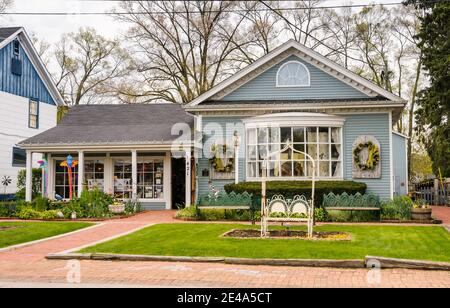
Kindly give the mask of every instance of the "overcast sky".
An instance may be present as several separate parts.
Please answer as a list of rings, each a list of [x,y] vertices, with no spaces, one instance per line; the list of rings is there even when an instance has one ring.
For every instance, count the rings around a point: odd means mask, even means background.
[[[51,43],[58,41],[61,35],[66,32],[76,31],[79,27],[84,26],[93,27],[100,33],[109,37],[113,37],[122,34],[124,30],[123,24],[116,22],[113,18],[106,16],[26,16],[10,15],[1,19],[1,24],[5,26],[24,26],[28,32],[36,34],[39,38]],[[9,11],[14,12],[100,12],[109,11],[118,5],[117,1],[115,2],[100,0],[15,0],[14,7]],[[401,2],[401,0],[353,0],[352,4],[383,3],[392,3]],[[341,5],[349,2],[345,1],[334,0],[325,0],[322,5]]]

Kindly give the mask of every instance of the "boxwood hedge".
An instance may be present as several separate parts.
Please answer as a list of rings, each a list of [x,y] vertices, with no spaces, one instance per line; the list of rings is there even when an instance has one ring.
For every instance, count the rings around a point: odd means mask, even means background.
[[[345,192],[348,194],[365,193],[367,188],[367,184],[351,181],[317,181],[315,191],[315,207],[322,207],[323,196],[332,192],[335,194],[341,194]],[[307,198],[311,197],[312,181],[267,181],[267,197],[269,198],[276,194],[280,194],[287,198],[291,198],[296,195],[303,195]],[[253,201],[252,203],[254,207],[260,207],[261,197],[261,182],[243,182],[236,184],[227,184],[224,188],[227,193],[235,192],[236,193],[240,193],[247,192],[253,194]]]

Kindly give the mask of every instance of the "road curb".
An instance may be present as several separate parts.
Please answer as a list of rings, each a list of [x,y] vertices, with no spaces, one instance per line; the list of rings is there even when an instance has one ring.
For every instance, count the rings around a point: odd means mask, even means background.
[[[214,263],[220,263],[240,265],[288,266],[299,267],[316,267],[339,268],[349,268],[353,269],[360,268],[397,268],[427,270],[437,270],[450,271],[450,263],[417,260],[399,259],[374,256],[366,256],[364,260],[335,260],[313,259],[261,259],[239,258],[215,257],[200,257],[178,256],[157,256],[135,255],[92,253],[58,253],[46,255],[46,259],[51,260],[86,260],[109,261],[151,261],[174,262]]]

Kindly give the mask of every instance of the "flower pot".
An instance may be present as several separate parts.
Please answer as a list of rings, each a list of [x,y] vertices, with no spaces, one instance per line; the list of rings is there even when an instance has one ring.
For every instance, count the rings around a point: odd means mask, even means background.
[[[123,205],[109,205],[108,207],[110,212],[114,214],[123,214],[125,211],[125,205],[121,204]]]
[[[430,208],[413,208],[411,212],[413,221],[414,220],[430,220],[432,219],[431,214],[432,216],[432,209]]]

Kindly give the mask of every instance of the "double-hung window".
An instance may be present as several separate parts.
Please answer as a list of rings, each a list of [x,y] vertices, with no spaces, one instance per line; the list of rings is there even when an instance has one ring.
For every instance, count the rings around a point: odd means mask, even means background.
[[[28,124],[29,128],[38,129],[39,127],[39,101],[32,99],[29,102],[29,122]]]

